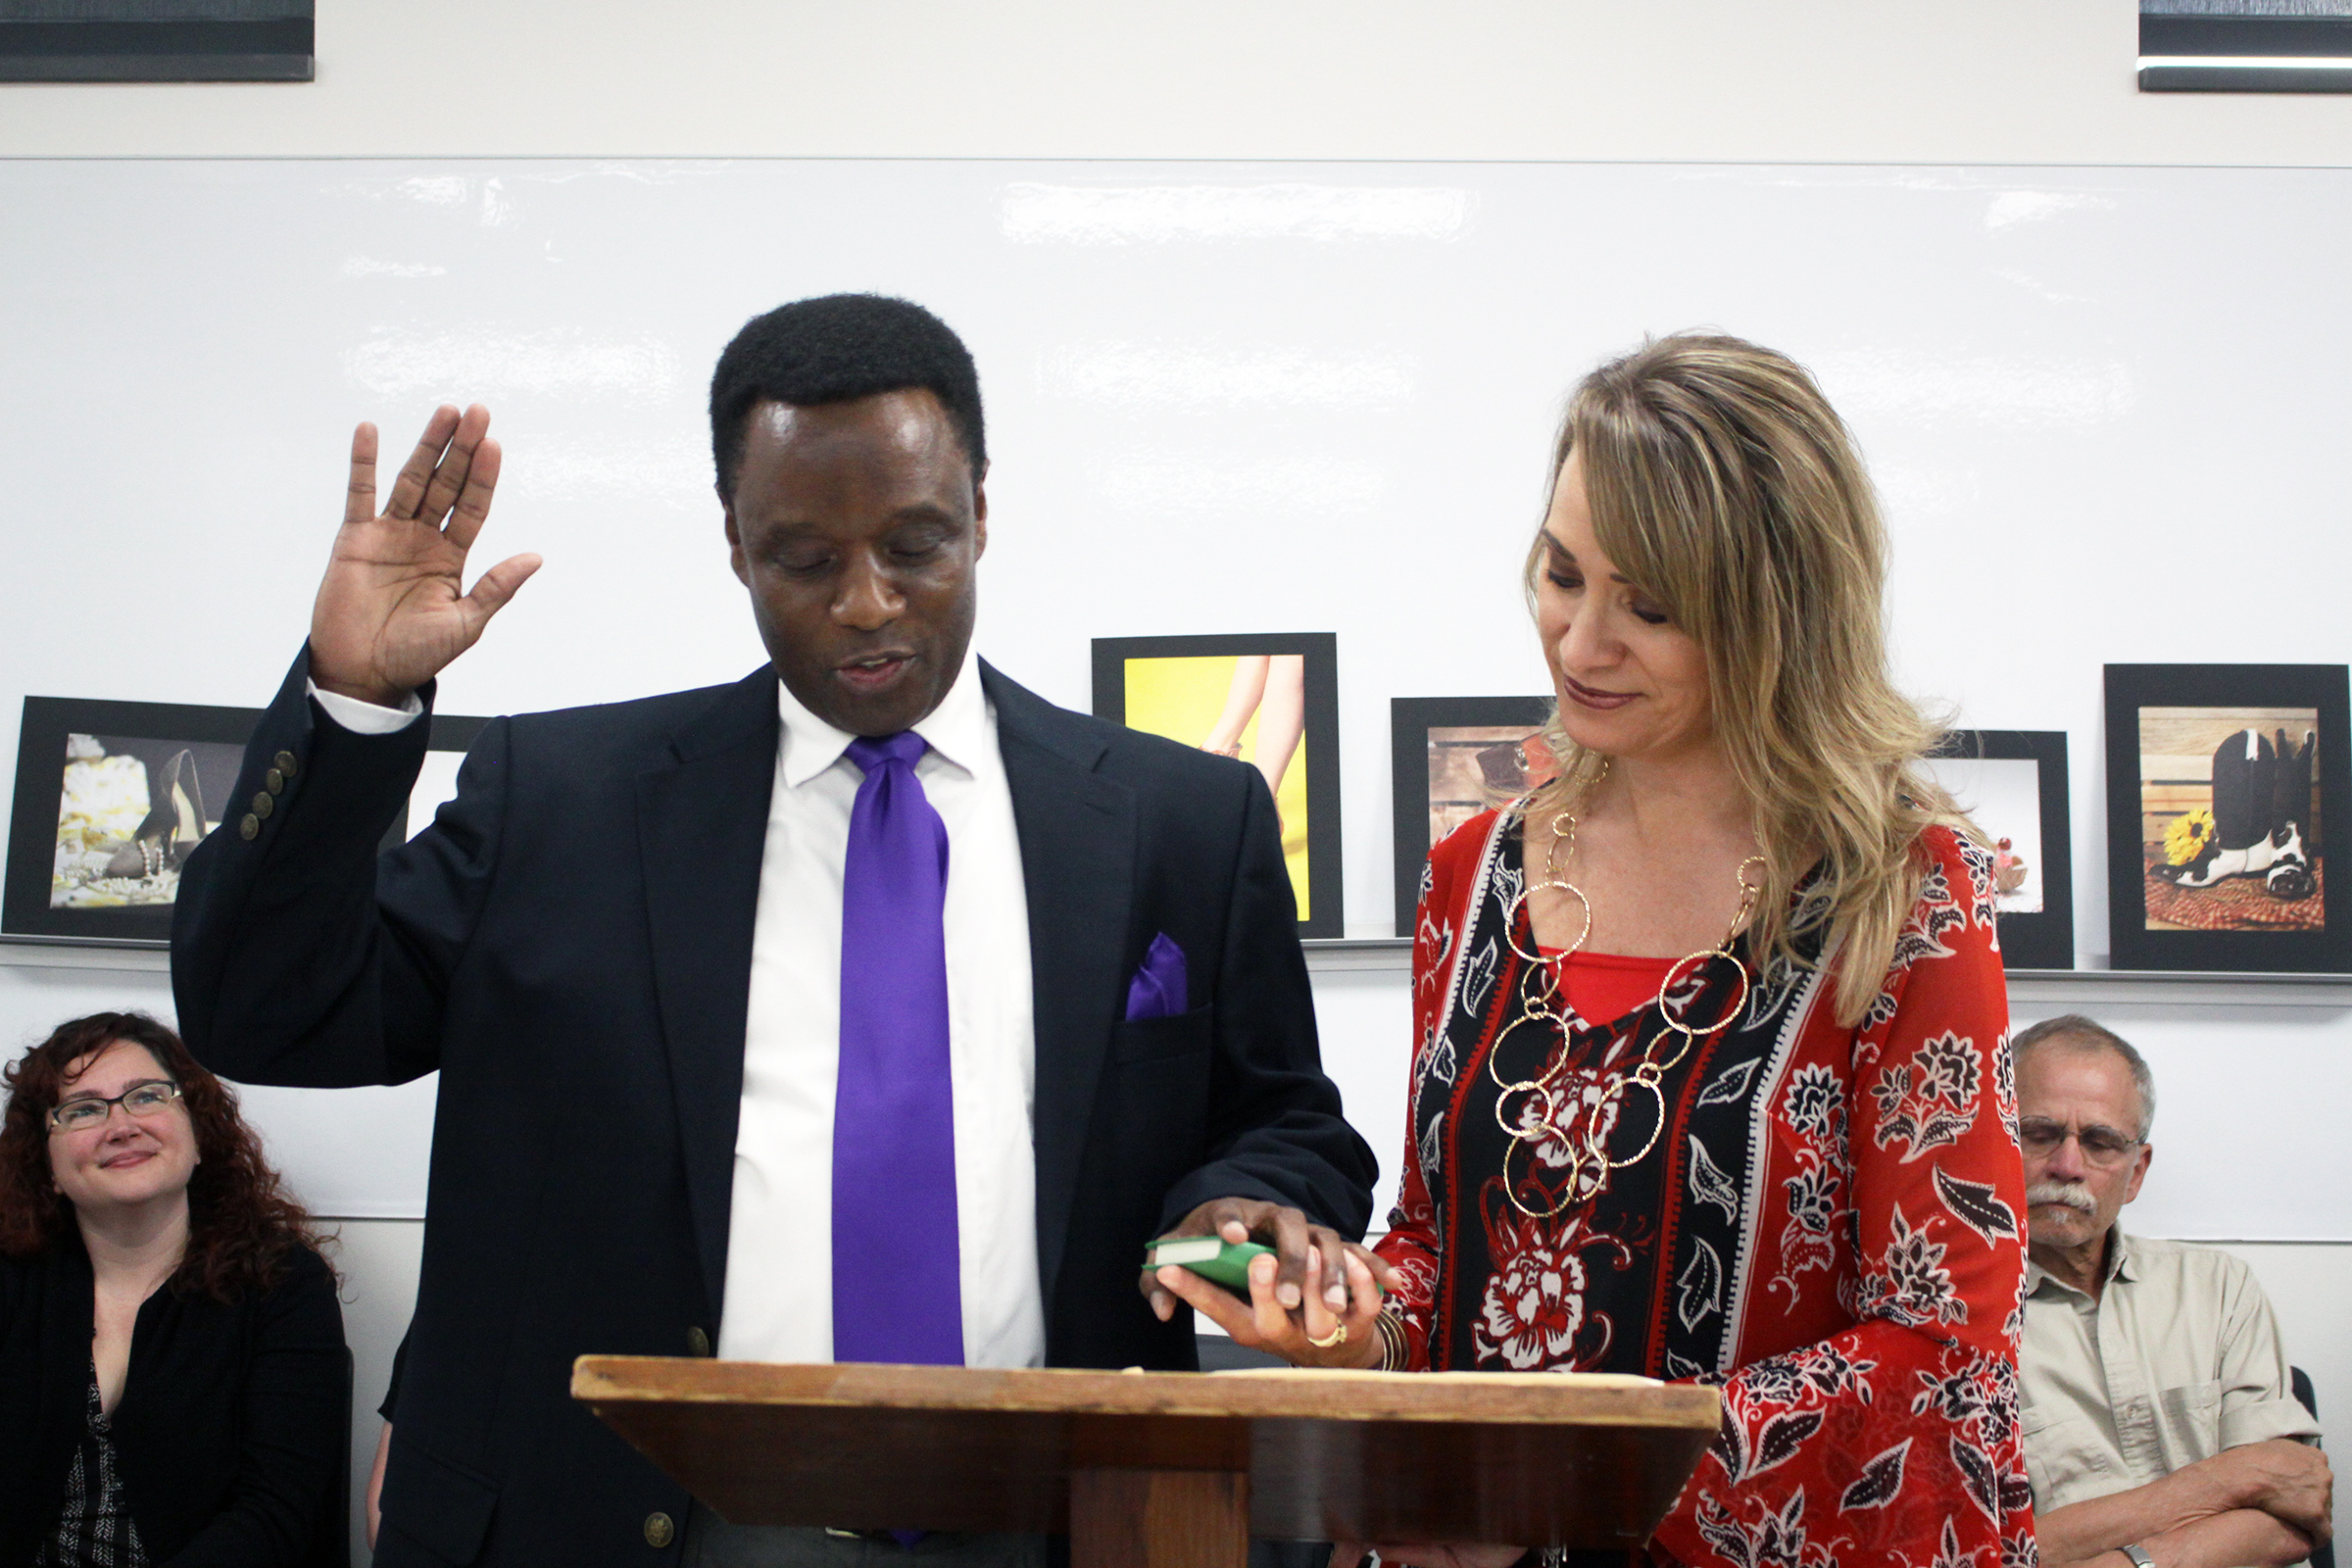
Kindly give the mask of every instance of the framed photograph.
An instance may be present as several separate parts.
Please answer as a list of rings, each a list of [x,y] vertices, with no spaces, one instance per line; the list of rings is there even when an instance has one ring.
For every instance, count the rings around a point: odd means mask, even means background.
[[[1995,844],[1998,935],[2006,970],[2070,970],[2076,967],[2067,734],[2061,731],[1953,730],[1925,768]]]
[[[1264,775],[1274,797],[1302,938],[1344,936],[1335,635],[1327,633],[1281,634],[1102,638],[1093,641],[1093,708],[1097,716],[1249,762]]]
[[[1537,735],[1549,715],[1553,699],[1540,696],[1392,699],[1395,934],[1412,937],[1420,879],[1429,850],[1472,816],[1515,799],[1551,775],[1555,762]]]
[[[181,866],[203,836],[242,813],[232,797],[246,742],[261,713],[256,709],[27,697],[24,707],[0,923],[7,932],[112,944],[168,942]],[[385,846],[394,847],[429,821],[434,808],[454,794],[458,762],[487,719],[434,714],[427,758],[403,821],[394,823]]]
[[[2351,809],[2352,756],[2347,749],[2347,671],[2344,665],[2107,665],[2105,679],[2111,950],[2115,968],[2352,973],[2352,909],[2328,896],[2326,833]]]
[[[24,704],[1,922],[10,933],[83,938],[92,941],[168,941],[181,864],[198,842],[223,820],[233,820],[230,803],[246,741],[261,714],[253,709],[26,697]]]

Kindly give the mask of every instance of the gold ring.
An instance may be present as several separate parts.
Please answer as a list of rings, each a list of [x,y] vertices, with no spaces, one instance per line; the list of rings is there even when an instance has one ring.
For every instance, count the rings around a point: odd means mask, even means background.
[[[1324,1338],[1307,1337],[1307,1344],[1322,1350],[1346,1344],[1348,1338],[1348,1328],[1345,1321],[1339,1321],[1329,1336]]]

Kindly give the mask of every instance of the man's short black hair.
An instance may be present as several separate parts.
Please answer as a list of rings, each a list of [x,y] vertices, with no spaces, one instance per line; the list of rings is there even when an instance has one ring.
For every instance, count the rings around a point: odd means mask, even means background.
[[[937,316],[910,301],[873,294],[837,294],[792,302],[749,320],[722,352],[712,377],[710,404],[716,479],[721,498],[731,498],[743,451],[745,419],[756,405],[768,400],[803,407],[845,402],[895,390],[923,387],[939,397],[977,480],[986,468],[983,416],[976,368],[962,341]]]

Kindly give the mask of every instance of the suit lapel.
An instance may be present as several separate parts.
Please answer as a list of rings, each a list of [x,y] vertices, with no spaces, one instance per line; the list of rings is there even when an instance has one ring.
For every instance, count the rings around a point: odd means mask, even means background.
[[[697,1249],[701,1259],[715,1341],[723,1296],[735,1139],[739,1115],[754,925],[780,726],[773,670],[762,666],[672,735],[668,755],[636,778],[636,808],[656,988],[673,1092]]]
[[[999,738],[1014,808],[1028,910],[1036,1049],[1034,1133],[1040,1276],[1049,1310],[1064,1249],[1079,1167],[1112,1023],[1121,1016],[1121,990],[1134,893],[1136,810],[1132,790],[1095,771],[1106,748],[1085,725],[981,663],[983,685],[997,711]]]

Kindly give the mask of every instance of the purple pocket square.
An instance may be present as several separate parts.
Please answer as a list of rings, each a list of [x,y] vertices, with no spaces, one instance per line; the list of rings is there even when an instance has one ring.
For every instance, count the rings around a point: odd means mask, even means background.
[[[1186,960],[1182,950],[1164,932],[1155,936],[1129,986],[1125,1019],[1131,1022],[1184,1013],[1189,1007]]]

